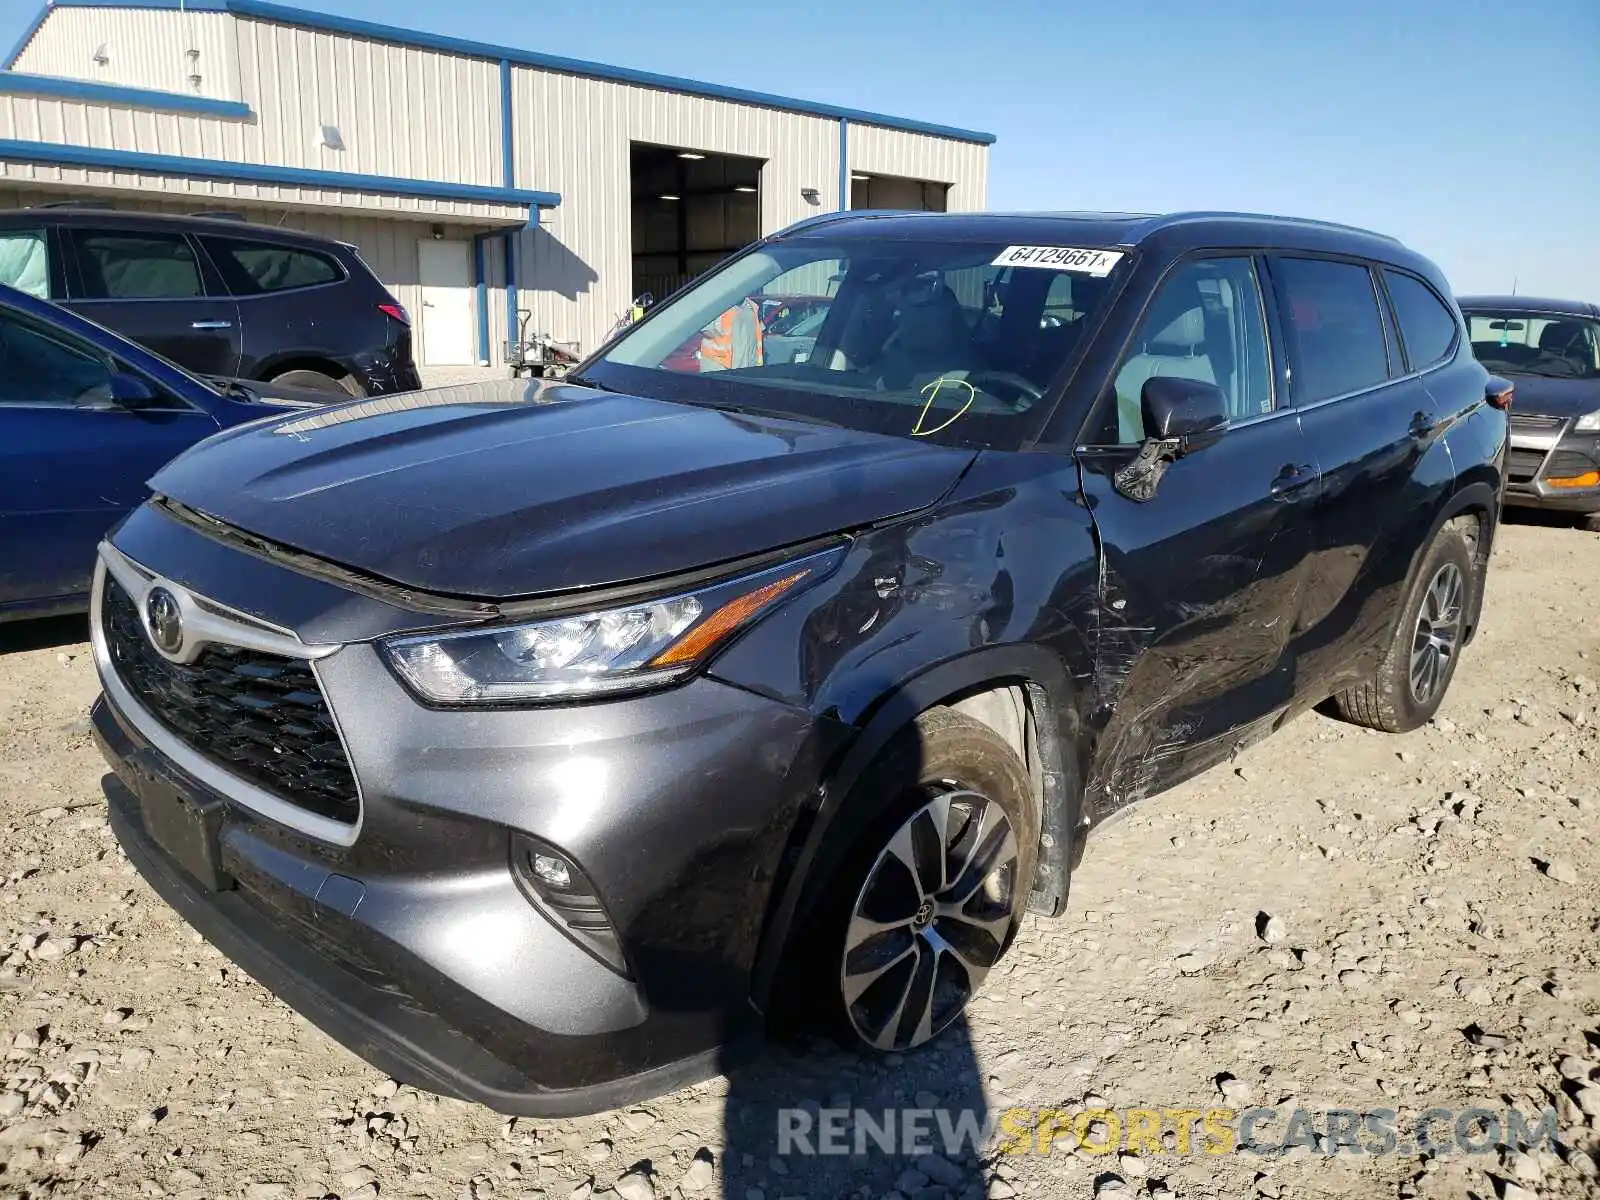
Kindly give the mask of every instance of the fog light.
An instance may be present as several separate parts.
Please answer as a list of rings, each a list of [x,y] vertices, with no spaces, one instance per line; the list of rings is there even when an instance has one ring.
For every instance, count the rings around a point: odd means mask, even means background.
[[[593,884],[578,864],[550,845],[521,833],[513,832],[511,838],[511,866],[524,896],[563,934],[607,966],[626,977],[631,976],[621,941]]]
[[[1552,488],[1582,488],[1600,486],[1600,470],[1594,470],[1579,475],[1555,478],[1546,478],[1545,483]]]
[[[572,879],[569,865],[563,860],[553,856],[535,852],[532,856],[532,868],[535,875],[540,881],[552,887],[565,890],[571,886]]]

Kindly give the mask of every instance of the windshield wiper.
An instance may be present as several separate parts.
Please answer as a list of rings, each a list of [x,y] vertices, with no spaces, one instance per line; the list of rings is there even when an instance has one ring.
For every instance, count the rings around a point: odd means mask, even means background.
[[[730,414],[792,421],[819,425],[838,429],[847,428],[841,423],[809,414],[799,414],[745,405],[724,404],[701,401],[685,401]]]
[[[610,393],[619,393],[619,389],[606,385],[585,375],[569,374],[561,378],[558,382],[571,383],[592,389]]]
[[[208,377],[204,380],[212,389],[224,395],[243,399],[250,402],[259,402],[261,398],[260,394],[247,387],[236,379],[217,377]]]

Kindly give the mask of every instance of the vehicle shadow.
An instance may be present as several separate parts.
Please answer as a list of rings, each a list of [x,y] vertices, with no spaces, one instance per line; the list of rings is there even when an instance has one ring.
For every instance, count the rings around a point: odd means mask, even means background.
[[[87,617],[81,614],[0,624],[0,656],[63,646],[86,642],[89,637]]]
[[[811,1200],[858,1195],[883,1196],[897,1192],[908,1200],[980,1200],[986,1194],[982,1163],[988,1113],[976,1057],[965,1019],[961,1019],[924,1047],[905,1055],[867,1056],[820,1039],[802,1044],[770,1043],[758,1058],[727,1070],[728,1090],[724,1111],[723,1197],[727,1200],[803,1196]]]

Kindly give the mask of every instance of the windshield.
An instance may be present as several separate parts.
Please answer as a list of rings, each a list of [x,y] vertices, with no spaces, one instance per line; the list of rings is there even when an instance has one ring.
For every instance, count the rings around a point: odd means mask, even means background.
[[[578,381],[663,399],[772,414],[966,447],[1015,449],[1035,434],[1045,416],[1044,395],[1111,291],[1127,256],[1115,250],[855,239],[834,242],[801,238],[758,248],[709,275],[657,310],[582,373]]]
[[[1573,315],[1471,310],[1466,313],[1474,356],[1488,369],[1505,373],[1564,378],[1600,379],[1600,321]]]

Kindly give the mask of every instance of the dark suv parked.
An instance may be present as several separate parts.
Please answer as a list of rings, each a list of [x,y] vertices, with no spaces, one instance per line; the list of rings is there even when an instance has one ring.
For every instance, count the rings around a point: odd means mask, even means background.
[[[1391,239],[1353,229],[1267,217],[834,214],[763,240],[654,310],[561,383],[475,385],[330,408],[222,434],[157,475],[155,492],[103,545],[92,636],[105,695],[95,709],[115,830],[138,869],[200,930],[335,1036],[398,1077],[518,1113],[598,1110],[711,1073],[770,1017],[811,1019],[868,1048],[913,1048],[948,1027],[1006,948],[1023,910],[1058,915],[1087,830],[1123,807],[1220,761],[1314,704],[1379,730],[1410,730],[1434,714],[1476,624],[1499,510],[1509,387],[1477,364],[1437,268]],[[809,348],[765,362],[751,330],[765,294],[830,296]],[[701,329],[721,350],[676,373],[659,366]]]
[[[0,213],[0,282],[39,297],[54,300],[201,375],[262,380],[349,397],[413,391],[421,385],[413,360],[409,315],[349,245],[293,231],[218,217],[166,216],[64,204]]]

